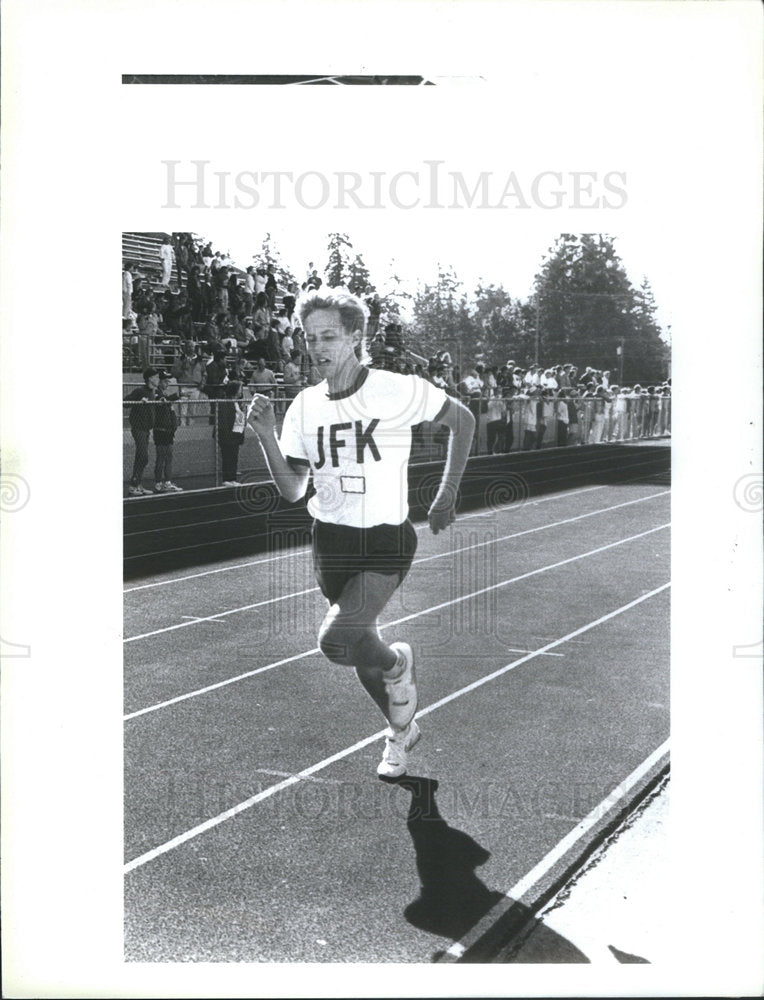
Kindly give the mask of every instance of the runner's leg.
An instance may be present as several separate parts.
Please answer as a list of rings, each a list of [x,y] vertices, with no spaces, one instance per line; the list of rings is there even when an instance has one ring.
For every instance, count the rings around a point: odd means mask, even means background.
[[[332,606],[322,624],[319,634],[319,645],[322,651],[332,662],[353,666],[362,685],[387,718],[388,698],[384,683],[384,672],[392,670],[398,660],[396,652],[380,638],[377,622],[380,614],[399,585],[398,574],[384,574],[366,571],[353,576],[346,584],[336,604]]]

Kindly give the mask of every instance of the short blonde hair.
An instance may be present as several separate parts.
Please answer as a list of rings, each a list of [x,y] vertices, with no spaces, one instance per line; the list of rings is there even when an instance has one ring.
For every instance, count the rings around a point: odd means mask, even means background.
[[[324,291],[312,290],[302,295],[295,306],[304,330],[306,319],[314,312],[321,310],[334,310],[338,312],[343,329],[349,334],[360,331],[360,341],[356,348],[356,355],[361,363],[366,364],[370,361],[366,341],[366,323],[368,316],[368,310],[364,302],[357,296],[340,287]]]
[[[299,298],[296,308],[304,329],[306,318],[312,313],[318,310],[337,310],[344,328],[349,334],[358,330],[365,336],[368,309],[359,297],[343,289],[327,289],[324,293],[319,290],[312,290]]]

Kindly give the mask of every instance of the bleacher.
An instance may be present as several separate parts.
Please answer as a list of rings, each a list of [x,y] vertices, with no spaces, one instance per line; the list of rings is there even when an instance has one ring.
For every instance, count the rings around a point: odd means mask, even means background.
[[[133,233],[122,233],[122,256],[123,264],[129,261],[134,262],[139,272],[149,280],[152,288],[156,292],[162,291],[161,278],[162,271],[159,254],[159,249],[165,236],[171,236],[170,233]],[[178,274],[176,264],[174,260],[171,275],[171,286],[177,289],[178,285]]]

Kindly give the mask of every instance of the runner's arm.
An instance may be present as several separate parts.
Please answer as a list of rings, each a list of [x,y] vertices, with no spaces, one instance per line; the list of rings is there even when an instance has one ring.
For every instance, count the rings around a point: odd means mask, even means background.
[[[449,428],[450,433],[448,452],[441,482],[438,492],[428,514],[430,527],[434,535],[444,529],[455,520],[455,510],[458,490],[469,454],[475,427],[475,419],[468,407],[453,397],[449,397],[448,406],[438,422]]]
[[[264,453],[269,470],[279,493],[289,502],[294,503],[305,495],[309,478],[309,464],[298,463],[285,457],[282,452],[275,433],[275,417],[272,402],[266,397],[257,393],[250,404],[247,419],[249,424],[257,435]]]

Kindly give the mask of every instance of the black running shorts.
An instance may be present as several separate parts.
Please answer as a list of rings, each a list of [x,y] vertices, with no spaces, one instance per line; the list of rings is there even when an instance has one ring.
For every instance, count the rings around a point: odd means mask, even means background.
[[[364,571],[397,575],[399,586],[407,574],[417,548],[417,535],[409,519],[399,525],[384,524],[365,529],[323,522],[315,520],[312,531],[312,542],[315,576],[324,595],[332,604],[337,601],[349,579]]]

